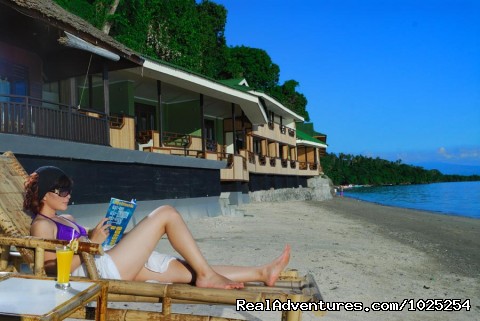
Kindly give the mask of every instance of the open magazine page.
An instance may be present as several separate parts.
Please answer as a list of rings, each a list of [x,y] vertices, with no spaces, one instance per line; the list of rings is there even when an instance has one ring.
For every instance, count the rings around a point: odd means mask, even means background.
[[[102,245],[105,249],[109,249],[119,242],[122,237],[125,230],[135,210],[136,206],[136,200],[128,201],[122,200],[115,198],[111,198],[110,204],[106,214],[106,219],[107,217],[109,221],[106,223],[111,224],[110,229],[109,235]]]

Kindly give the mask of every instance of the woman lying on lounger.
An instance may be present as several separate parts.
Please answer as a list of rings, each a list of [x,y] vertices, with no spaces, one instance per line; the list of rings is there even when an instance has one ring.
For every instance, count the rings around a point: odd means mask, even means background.
[[[262,282],[269,286],[273,286],[280,273],[287,266],[290,256],[290,248],[288,244],[280,256],[267,264],[256,267],[232,266],[210,266],[202,254],[180,214],[172,206],[161,206],[153,211],[123,237],[116,246],[106,251],[104,255],[95,257],[96,266],[102,278],[143,281],[150,280],[179,283],[193,283],[199,287],[223,288],[230,289],[243,287],[243,282]],[[30,235],[47,239],[71,240],[73,234],[75,238],[87,238],[92,242],[102,244],[108,235],[109,227],[106,218],[102,219],[95,228],[89,231],[77,224],[71,215],[57,215],[57,211],[63,211],[67,209],[72,188],[72,181],[63,171],[56,167],[44,165],[31,174],[25,185],[24,209],[30,211],[34,218],[31,225]],[[181,259],[154,251],[155,247],[165,233],[173,247],[184,259]],[[45,256],[45,267],[47,272],[54,273],[56,269],[56,253],[46,251]],[[82,263],[79,256],[75,255],[72,265],[72,275],[85,276],[85,267]]]

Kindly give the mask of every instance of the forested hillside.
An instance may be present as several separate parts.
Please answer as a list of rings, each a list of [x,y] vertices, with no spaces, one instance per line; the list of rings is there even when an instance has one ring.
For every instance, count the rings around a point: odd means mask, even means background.
[[[326,175],[330,177],[335,185],[346,185],[350,184],[359,185],[414,184],[456,181],[480,181],[480,175],[465,176],[455,175],[443,175],[439,170],[427,170],[422,167],[403,164],[400,159],[394,162],[378,158],[372,158],[363,156],[346,154],[341,153],[338,155],[331,153],[327,153],[321,160],[322,167]]]
[[[306,107],[308,98],[295,90],[300,84],[295,80],[288,80],[279,85],[280,73],[280,66],[274,63],[266,51],[261,49],[242,46],[228,46],[224,32],[227,19],[227,11],[224,6],[208,0],[204,0],[198,3],[194,0],[54,0],[67,10],[81,17],[130,48],[150,58],[159,59],[185,68],[189,70],[217,80],[246,78],[250,87],[266,93],[275,98],[285,106],[310,121]]]

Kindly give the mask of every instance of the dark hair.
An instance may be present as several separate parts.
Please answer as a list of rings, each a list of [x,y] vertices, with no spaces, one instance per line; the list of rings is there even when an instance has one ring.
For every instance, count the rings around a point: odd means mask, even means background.
[[[39,213],[41,205],[38,199],[38,174],[34,172],[27,179],[24,185],[25,189],[23,208],[26,211],[30,211],[32,215]]]
[[[25,192],[23,208],[29,211],[33,214],[39,213],[43,205],[42,201],[45,194],[55,189],[71,189],[73,182],[63,171],[56,167],[50,166],[45,166],[37,169],[29,177],[25,183]]]

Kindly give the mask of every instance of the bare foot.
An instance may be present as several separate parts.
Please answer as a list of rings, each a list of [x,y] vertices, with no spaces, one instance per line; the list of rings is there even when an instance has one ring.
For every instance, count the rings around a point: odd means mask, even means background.
[[[214,272],[210,275],[202,277],[198,277],[196,281],[196,287],[207,288],[230,289],[240,289],[244,287],[244,284],[241,282],[235,282],[218,274]]]
[[[287,244],[284,250],[281,255],[266,266],[266,278],[265,284],[268,286],[274,286],[276,281],[278,278],[280,274],[285,268],[288,264],[290,257],[290,249],[291,251],[290,245]]]

